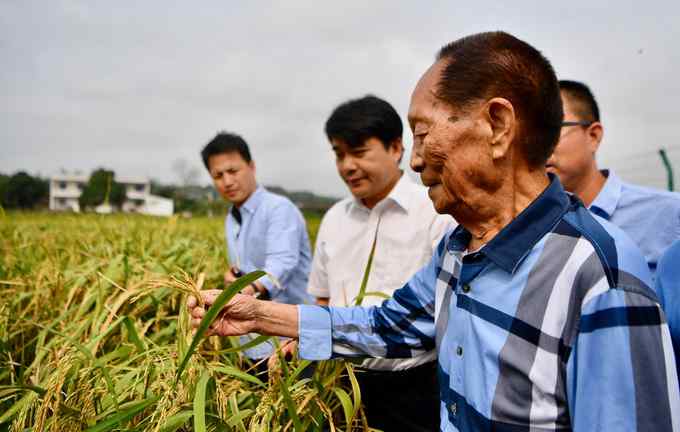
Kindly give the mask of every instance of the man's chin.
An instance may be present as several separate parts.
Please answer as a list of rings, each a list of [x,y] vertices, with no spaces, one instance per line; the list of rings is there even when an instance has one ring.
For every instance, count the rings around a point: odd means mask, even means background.
[[[366,188],[360,185],[360,186],[353,187],[349,185],[348,186],[350,192],[355,198],[359,200],[367,198],[370,194],[370,191]]]

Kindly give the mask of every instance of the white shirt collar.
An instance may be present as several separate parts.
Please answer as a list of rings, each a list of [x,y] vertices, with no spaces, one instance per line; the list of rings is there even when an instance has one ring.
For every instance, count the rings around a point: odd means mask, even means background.
[[[408,175],[408,174],[402,171],[401,177],[390,192],[387,197],[380,201],[374,208],[381,208],[388,202],[393,202],[400,208],[407,213],[410,211],[412,202],[412,196],[414,192],[413,188],[414,184]],[[355,209],[359,209],[365,211],[369,211],[361,201],[360,199],[355,198],[350,201],[348,210],[351,211]]]

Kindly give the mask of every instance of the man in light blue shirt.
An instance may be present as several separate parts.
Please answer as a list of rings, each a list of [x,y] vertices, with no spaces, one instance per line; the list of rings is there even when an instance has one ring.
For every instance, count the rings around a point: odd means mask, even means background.
[[[556,175],[546,174],[545,164],[557,142],[563,115],[557,80],[550,63],[535,48],[502,31],[469,36],[445,45],[413,91],[408,118],[415,141],[410,165],[419,174],[438,213],[453,215],[460,225],[444,237],[431,261],[389,299],[372,308],[277,305],[240,295],[235,296],[211,327],[212,334],[231,335],[252,331],[298,338],[301,357],[311,359],[360,356],[402,358],[437,349],[442,431],[680,431],[680,396],[669,332],[650,281],[649,269],[638,248],[619,228],[587,211],[579,200],[564,191]],[[187,300],[196,327],[206,312],[192,297]],[[218,292],[201,293],[207,305],[213,304]]]
[[[677,373],[680,377],[680,240],[677,240],[662,256],[659,262],[656,283],[656,290],[663,308],[666,314],[673,344],[676,360]]]
[[[225,273],[225,284],[230,284],[241,274],[260,269],[267,272],[268,276],[246,288],[243,293],[270,299],[275,302],[292,304],[313,303],[312,297],[306,292],[311,261],[310,244],[304,218],[298,208],[287,198],[270,192],[257,184],[255,165],[246,142],[238,135],[221,132],[202,149],[202,159],[212,178],[215,187],[223,198],[233,204],[225,220],[225,235],[231,268]],[[266,343],[246,352],[252,358],[265,358],[272,350]]]
[[[618,226],[631,237],[644,253],[654,279],[658,259],[674,240],[680,239],[680,194],[635,185],[624,182],[610,170],[599,170],[596,161],[596,153],[602,139],[604,130],[600,120],[599,108],[593,94],[585,84],[574,81],[561,80],[560,85],[564,111],[564,119],[560,141],[547,164],[548,172],[556,173],[566,190],[577,195],[592,212]]]

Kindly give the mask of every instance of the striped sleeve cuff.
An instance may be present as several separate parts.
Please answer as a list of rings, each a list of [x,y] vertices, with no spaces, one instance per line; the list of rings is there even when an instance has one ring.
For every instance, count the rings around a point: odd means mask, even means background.
[[[304,305],[298,305],[299,317],[299,354],[301,358],[308,360],[323,360],[330,359],[332,352],[332,341],[331,320],[329,311],[325,308],[320,306]]]

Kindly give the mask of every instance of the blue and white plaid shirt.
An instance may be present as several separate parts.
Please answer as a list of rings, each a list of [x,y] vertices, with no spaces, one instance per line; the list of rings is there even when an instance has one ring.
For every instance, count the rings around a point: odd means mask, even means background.
[[[650,272],[638,248],[620,229],[588,212],[578,200],[564,192],[558,180],[553,175],[548,189],[480,251],[465,254],[471,235],[461,226],[444,237],[433,259],[390,299],[373,308],[327,308],[300,305],[300,353],[303,358],[319,360],[340,356],[408,357],[436,348],[438,352],[442,431],[661,431],[680,430],[680,399],[669,331],[655,295],[650,289]]]

